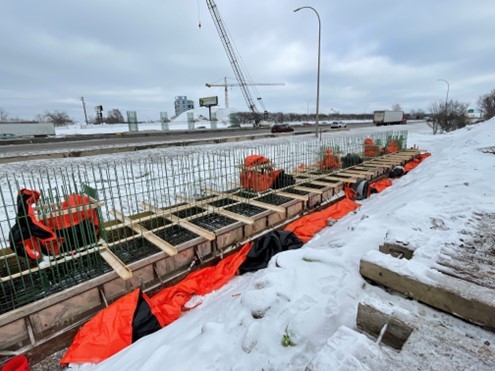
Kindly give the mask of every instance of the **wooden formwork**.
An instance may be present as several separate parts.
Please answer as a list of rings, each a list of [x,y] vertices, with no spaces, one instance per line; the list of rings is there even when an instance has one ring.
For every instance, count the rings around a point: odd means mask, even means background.
[[[35,354],[38,359],[44,355],[41,350],[49,343],[51,353],[67,344],[73,331],[101,309],[136,288],[152,292],[167,285],[191,271],[193,265],[200,266],[210,263],[223,254],[233,251],[244,242],[270,229],[279,227],[319,206],[333,201],[341,197],[344,185],[362,179],[372,180],[382,175],[394,165],[401,164],[417,155],[420,151],[408,151],[400,154],[383,156],[380,160],[376,159],[342,170],[330,173],[320,173],[310,168],[303,174],[295,174],[297,184],[278,190],[271,190],[262,194],[248,195],[241,188],[223,192],[206,189],[207,195],[198,199],[182,198],[182,203],[164,208],[144,202],[139,205],[144,212],[137,215],[124,215],[121,211],[113,210],[115,220],[106,224],[106,232],[126,230],[125,237],[108,242],[100,241],[92,249],[101,253],[113,270],[93,279],[7,313],[0,315],[0,349],[23,353]],[[156,248],[156,253],[141,260],[126,264],[119,258],[118,245],[137,239]],[[178,244],[169,238],[179,230],[188,232],[191,238]],[[106,259],[105,254],[112,258]]]

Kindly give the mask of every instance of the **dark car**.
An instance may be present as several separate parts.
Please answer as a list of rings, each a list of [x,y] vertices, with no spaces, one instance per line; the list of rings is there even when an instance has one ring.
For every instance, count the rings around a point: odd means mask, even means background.
[[[289,132],[293,132],[294,130],[293,128],[286,124],[276,124],[271,128],[271,132],[274,133]]]

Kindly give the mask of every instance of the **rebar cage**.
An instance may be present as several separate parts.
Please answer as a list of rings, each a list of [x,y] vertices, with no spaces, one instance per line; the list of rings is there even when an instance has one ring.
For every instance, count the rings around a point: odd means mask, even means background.
[[[113,270],[100,253],[102,249],[108,249],[126,265],[161,252],[150,239],[146,232],[151,231],[169,246],[173,247],[198,237],[193,226],[212,233],[235,221],[228,217],[228,212],[248,217],[264,210],[248,200],[258,196],[273,198],[270,202],[277,203],[276,195],[270,196],[270,190],[262,195],[252,190],[243,189],[239,181],[245,157],[255,154],[267,157],[273,166],[295,176],[296,184],[306,182],[302,171],[331,172],[354,165],[353,159],[361,160],[387,153],[388,146],[392,143],[400,150],[407,147],[407,131],[388,131],[365,135],[329,136],[319,140],[306,137],[280,138],[260,143],[246,142],[200,147],[177,147],[106,156],[35,161],[2,165],[0,203],[0,315]],[[22,231],[23,240],[29,240],[40,253],[40,257],[29,256],[26,242],[14,247],[12,230]],[[39,192],[39,200],[30,206],[19,202],[18,196],[24,189]],[[55,238],[48,242],[39,238],[39,225],[53,229]],[[338,159],[331,168],[322,168],[323,157],[330,154]],[[219,195],[237,188],[244,201]],[[78,195],[78,203],[71,202],[73,195]],[[375,148],[370,156],[370,144]],[[295,194],[303,191],[291,190]]]

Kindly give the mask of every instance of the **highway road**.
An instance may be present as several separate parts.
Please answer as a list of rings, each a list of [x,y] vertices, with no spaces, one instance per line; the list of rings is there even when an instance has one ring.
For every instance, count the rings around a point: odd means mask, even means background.
[[[216,130],[202,129],[191,131],[170,131],[166,132],[156,131],[133,133],[80,135],[61,137],[21,139],[5,141],[0,141],[0,164],[14,161],[24,161],[38,158],[75,157],[117,152],[132,151],[167,146],[178,146],[192,144],[202,144],[217,143],[229,141],[250,140],[259,138],[274,137],[269,128],[240,128],[236,129],[220,129]],[[296,135],[311,134],[315,132],[315,126],[293,126]],[[375,126],[370,122],[349,124],[345,132],[351,131],[355,128],[370,127]],[[322,131],[329,132],[343,131],[340,129],[332,129],[327,125],[320,125]]]

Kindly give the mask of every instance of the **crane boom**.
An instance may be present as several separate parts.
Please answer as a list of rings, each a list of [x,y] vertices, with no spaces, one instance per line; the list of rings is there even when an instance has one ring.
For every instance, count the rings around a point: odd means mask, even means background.
[[[254,101],[247,86],[248,85],[245,78],[239,62],[239,58],[234,48],[231,43],[216,5],[213,0],[206,0],[207,5],[225,50],[228,58],[231,65],[245,101],[250,111],[256,113],[260,113]]]
[[[228,94],[228,87],[237,87],[242,85],[238,83],[227,83],[227,77],[225,77],[224,82],[223,84],[216,84],[206,83],[205,86],[209,88],[212,87],[224,87],[225,99],[225,107],[227,108],[229,107]],[[252,86],[256,85],[257,86],[283,86],[286,84],[282,83],[246,83],[246,85]]]
[[[205,86],[208,87],[223,87],[227,86],[228,87],[237,87],[242,85],[238,83],[218,84],[214,84],[206,83]],[[282,83],[247,83],[244,85],[251,86],[283,86],[286,84]]]

